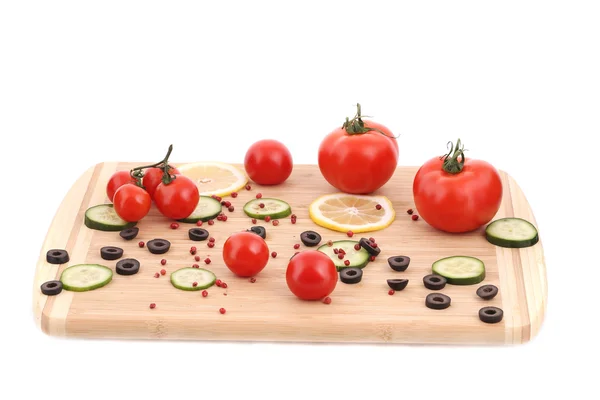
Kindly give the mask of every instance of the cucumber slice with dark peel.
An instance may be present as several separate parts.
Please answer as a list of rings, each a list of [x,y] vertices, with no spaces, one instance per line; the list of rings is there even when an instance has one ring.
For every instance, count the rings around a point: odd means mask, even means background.
[[[214,273],[206,269],[189,267],[184,267],[172,273],[170,279],[173,286],[181,290],[190,291],[194,291],[206,289],[214,285],[216,281],[216,277]]]
[[[448,284],[457,285],[472,285],[482,282],[485,278],[485,265],[480,259],[468,256],[453,256],[440,259],[433,263],[432,267],[433,273],[441,276],[445,278]]]
[[[179,220],[179,222],[188,223],[195,223],[199,221],[205,222],[216,218],[222,211],[222,206],[220,202],[213,198],[209,196],[200,196],[198,203],[194,211],[187,217]]]
[[[111,282],[113,275],[113,273],[111,269],[105,266],[97,264],[78,264],[66,268],[62,273],[60,279],[64,290],[79,292],[90,291],[104,286]]]
[[[322,252],[329,256],[333,261],[338,271],[347,268],[363,268],[370,262],[370,255],[364,248],[360,247],[360,250],[356,250],[355,247],[359,242],[350,240],[342,240],[340,241],[335,241],[332,246],[325,244],[317,248],[317,250]],[[345,253],[344,257],[341,260],[338,255],[334,251],[335,248],[337,250],[342,249]],[[349,265],[345,265],[346,260],[350,261]]]
[[[84,223],[88,228],[103,231],[119,231],[134,227],[138,222],[129,222],[122,219],[116,212],[112,204],[101,204],[88,208],[86,211],[84,219]]]
[[[534,225],[524,219],[512,217],[507,217],[496,220],[490,223],[486,228],[485,234],[487,241],[497,246],[509,248],[521,248],[533,246],[539,241],[538,231]]]
[[[259,199],[254,199],[248,202],[244,206],[244,211],[250,218],[263,219],[268,216],[272,219],[278,219],[288,217],[292,212],[291,207],[287,202],[273,198],[261,198]],[[259,207],[262,203],[265,207]]]

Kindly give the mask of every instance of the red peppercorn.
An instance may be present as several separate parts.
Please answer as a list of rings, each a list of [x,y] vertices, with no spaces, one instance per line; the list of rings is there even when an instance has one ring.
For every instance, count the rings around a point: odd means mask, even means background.
[[[213,237],[209,237],[209,242],[215,242],[215,238]]]
[[[291,218],[294,219],[298,218],[297,217],[295,214],[291,214]]]
[[[273,226],[278,226],[279,224],[279,220],[273,220],[272,222]]]
[[[251,191],[251,185],[249,184],[248,183],[245,187],[245,189],[249,191],[250,189]]]
[[[208,292],[205,290],[202,291],[202,296],[205,297],[207,297],[208,296]]]
[[[217,279],[215,283],[217,285],[215,286],[221,287],[222,283],[223,282],[219,279]]]
[[[257,223],[257,220],[254,218],[252,218],[252,223],[255,224]]]
[[[329,240],[327,243],[327,244],[330,248],[333,244],[333,241]]]
[[[256,195],[256,199],[258,199],[262,198],[262,193],[257,193]]]
[[[150,309],[154,309],[156,306],[156,304],[154,303],[150,303],[149,307]]]
[[[195,261],[198,262],[199,262],[201,258],[200,257],[199,255],[196,255],[194,258]]]
[[[228,217],[225,215],[222,216],[222,220],[223,222],[227,221]]]
[[[171,223],[170,228],[173,229],[177,229],[179,228],[179,224],[174,222],[175,223]]]
[[[341,254],[345,255],[346,253],[344,249],[340,248],[339,250],[338,248],[338,252]]]
[[[214,225],[214,220],[209,220],[208,223],[210,225]]]
[[[160,275],[158,272],[154,274],[155,279],[156,278],[159,278],[160,276]]]
[[[142,248],[146,245],[145,244],[143,241],[140,241],[138,244],[139,247]]]
[[[415,221],[419,219],[419,216],[417,214],[413,214],[415,215],[411,215],[413,216],[411,217],[413,221]]]
[[[222,201],[222,198],[220,196],[216,196],[215,199],[220,202]]]
[[[337,255],[339,253],[339,249],[335,248],[333,249],[333,253]]]
[[[359,245],[358,243],[354,245],[354,249],[357,251],[359,251],[361,248],[360,243]]]
[[[277,252],[273,251],[271,254],[272,258],[276,258],[277,256]]]
[[[161,259],[160,263],[162,264],[160,265],[166,265],[167,261],[166,259]]]
[[[377,243],[373,242],[371,242],[371,247],[376,248],[378,247]]]
[[[234,206],[229,206],[228,209],[229,212],[234,212],[235,209]]]
[[[394,295],[395,291],[391,289],[388,291],[389,296],[390,295]]]
[[[378,210],[381,210],[382,206],[379,204],[378,204],[374,207]]]
[[[227,288],[228,287],[227,284],[228,283],[222,282],[221,287],[223,288]]]
[[[342,253],[338,253],[338,259],[344,259],[344,254]]]
[[[263,203],[259,203],[259,207],[262,208],[266,207],[265,206],[265,204]]]
[[[409,215],[412,215],[414,211],[412,210],[414,209],[408,209],[407,212]]]
[[[211,259],[209,258],[207,258],[204,260],[205,264],[210,264],[211,263]]]
[[[193,245],[190,249],[190,253],[191,255],[195,255],[197,251],[197,248],[194,246]]]
[[[231,206],[231,202],[229,201],[225,201],[224,205],[225,207],[229,207]]]
[[[293,248],[295,249],[299,249],[300,248],[300,244],[294,244]]]
[[[193,287],[197,287],[198,283],[197,282],[193,282],[192,285]]]
[[[199,268],[199,265],[198,264],[194,264],[193,263],[192,268]]]
[[[347,236],[350,237],[352,237],[354,234],[351,230],[347,232]]]
[[[226,202],[227,201],[222,200],[224,201],[221,201],[221,205],[224,206],[225,206]]]
[[[331,298],[328,296],[324,298],[323,301],[324,304],[330,304],[331,302]]]
[[[292,224],[296,224],[296,218],[292,218],[291,221]]]
[[[225,308],[220,308],[219,311],[221,314],[225,314],[226,312]]]
[[[202,226],[203,224],[203,222],[204,221],[200,220],[196,222],[197,227],[198,226]]]
[[[214,242],[208,242],[207,245],[209,248],[213,248],[215,244]]]
[[[375,242],[376,242],[375,238],[371,237],[370,236],[369,241],[374,243]]]
[[[344,263],[347,267],[348,266],[350,265],[350,261],[349,260],[345,260]]]
[[[376,256],[371,256],[370,259],[371,262],[374,262],[376,260]]]
[[[255,283],[256,282],[256,278],[254,277],[252,277],[248,280],[252,283]]]
[[[237,192],[232,192],[231,195],[232,198],[237,198],[238,194]]]
[[[160,274],[164,276],[165,274],[166,276],[166,270],[165,269],[161,269]]]
[[[270,216],[266,216],[264,220],[266,221],[264,222],[270,222],[271,221],[271,217]]]
[[[219,215],[216,217],[217,221],[222,221],[222,215]]]

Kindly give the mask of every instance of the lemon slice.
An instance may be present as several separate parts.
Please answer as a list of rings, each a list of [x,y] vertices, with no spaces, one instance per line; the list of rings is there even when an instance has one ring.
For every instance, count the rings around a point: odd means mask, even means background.
[[[241,170],[230,164],[215,162],[195,162],[176,166],[181,173],[195,182],[201,195],[208,196],[214,195],[219,196],[227,196],[233,192],[238,191],[246,185],[247,181],[247,177]]]
[[[360,195],[355,195],[344,193],[336,193],[322,196],[313,201],[309,208],[309,214],[311,218],[317,225],[336,231],[344,232],[351,231],[355,233],[374,231],[383,229],[390,225],[395,218],[395,211],[390,201],[384,196]]]

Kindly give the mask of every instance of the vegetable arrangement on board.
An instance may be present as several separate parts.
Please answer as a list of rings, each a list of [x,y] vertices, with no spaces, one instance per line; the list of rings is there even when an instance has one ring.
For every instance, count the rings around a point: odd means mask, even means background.
[[[230,164],[202,161],[175,166],[168,163],[174,146],[170,145],[164,158],[156,163],[113,173],[106,185],[107,203],[94,205],[85,211],[84,224],[90,229],[118,233],[125,243],[135,240],[141,230],[138,224],[150,213],[153,207],[170,222],[169,229],[179,229],[180,224],[190,224],[187,237],[191,242],[212,249],[217,241],[209,232],[216,223],[225,223],[236,208],[252,222],[245,231],[231,233],[223,245],[220,259],[235,278],[245,278],[252,284],[278,253],[269,249],[270,236],[283,219],[295,225],[298,218],[292,209],[293,199],[279,199],[258,193],[251,199],[235,205],[240,191],[251,191],[253,182],[268,191],[270,187],[285,183],[293,174],[292,156],[284,143],[266,138],[251,145],[244,158],[244,171]],[[383,230],[393,224],[397,217],[394,200],[380,193],[396,171],[400,153],[396,136],[384,125],[364,118],[358,103],[356,114],[324,137],[318,149],[318,165],[324,179],[339,192],[319,195],[308,205],[308,215],[315,229],[302,231],[286,266],[285,280],[290,293],[302,300],[330,303],[338,283],[353,285],[363,282],[374,262],[385,253],[374,237],[353,237],[358,234]],[[521,218],[495,218],[501,206],[503,187],[499,172],[489,162],[465,157],[465,151],[460,139],[455,144],[450,142],[447,155],[432,158],[419,167],[413,181],[414,209],[406,210],[413,222],[420,219],[445,235],[472,232],[486,226],[481,236],[491,245],[507,248],[522,248],[536,245],[539,240],[538,231],[532,223]],[[102,288],[115,279],[125,279],[145,269],[138,259],[123,258],[123,248],[104,245],[100,254],[105,261],[116,261],[115,269],[97,264],[76,264],[64,269],[59,279],[46,282],[39,289],[46,295],[58,295],[63,289],[82,292]],[[485,263],[479,258],[463,254],[451,254],[433,262],[422,283],[431,292],[424,300],[424,306],[435,311],[451,307],[451,298],[440,292],[448,285],[470,286],[479,284],[486,279]],[[229,286],[209,268],[214,256],[200,257],[197,246],[190,246],[189,253],[194,260],[192,266],[181,266],[169,275],[173,288],[188,291],[200,291],[204,298],[213,286],[225,289]],[[172,251],[170,242],[160,237],[147,242],[139,241],[136,245],[154,254],[166,254]],[[405,272],[411,263],[410,255],[388,254],[386,267],[395,273]],[[496,323],[502,320],[503,310],[493,307],[481,307],[478,316],[483,323]],[[47,262],[53,264],[69,264],[69,254],[63,249],[53,249],[47,252]],[[410,282],[403,278],[386,279],[389,296],[404,290]],[[498,294],[497,286],[486,283],[473,292],[483,300],[490,300]],[[347,240],[322,240],[328,231],[346,233]],[[167,273],[164,267],[153,276],[159,278]],[[220,308],[218,312],[225,315],[226,309]],[[169,262],[163,257],[161,266]]]

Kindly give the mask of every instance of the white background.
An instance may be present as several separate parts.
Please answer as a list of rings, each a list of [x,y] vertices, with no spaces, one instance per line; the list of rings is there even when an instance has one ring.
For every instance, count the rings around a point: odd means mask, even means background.
[[[598,137],[600,130],[600,10],[597,1],[522,1],[332,2],[252,2],[6,1],[0,5],[0,144],[2,160],[0,351],[0,393],[16,399],[28,394],[44,399],[101,398],[311,398],[522,398],[552,394],[587,399],[598,378],[598,278]],[[248,145],[266,137],[281,139],[290,147],[296,163],[316,163],[319,140],[354,113],[354,103],[361,102],[364,112],[400,135],[400,165],[418,165],[445,150],[446,142],[461,137],[471,157],[485,159],[510,173],[525,191],[539,223],[547,260],[550,302],[542,331],[529,345],[496,348],[476,347],[306,345],[62,340],[45,336],[34,325],[31,310],[31,289],[36,258],[56,208],[75,179],[96,162],[119,160],[153,161],[172,143],[174,161],[217,160],[240,163]]]

